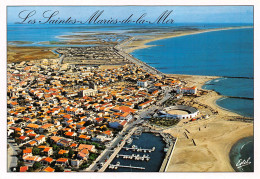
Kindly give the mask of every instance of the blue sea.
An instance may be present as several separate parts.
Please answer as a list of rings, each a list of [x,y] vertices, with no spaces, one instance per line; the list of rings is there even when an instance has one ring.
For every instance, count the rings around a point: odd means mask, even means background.
[[[215,76],[221,76],[225,77],[212,81],[204,86],[205,89],[213,89],[221,94],[225,96],[240,97],[247,97],[252,99],[250,100],[246,99],[228,98],[223,99],[217,102],[220,106],[243,115],[253,117],[253,56],[253,28],[248,28],[246,29],[236,29],[210,32],[184,36],[150,42],[148,45],[156,45],[149,48],[136,50],[137,51],[132,52],[132,55],[165,73],[172,74],[208,75]]]
[[[254,117],[254,75],[253,66],[254,62],[253,55],[253,31],[252,27],[247,29],[237,29],[211,32],[166,39],[148,43],[148,45],[156,45],[149,48],[137,50],[132,53],[133,56],[142,60],[165,73],[174,74],[206,75],[217,76],[221,76],[221,78],[215,79],[208,82],[202,87],[206,89],[214,90],[222,95],[227,96],[216,101],[217,105],[247,117]],[[233,146],[230,152],[230,156],[231,164],[235,171],[248,172],[254,171],[254,159],[253,136],[251,137],[242,139]],[[235,165],[242,160],[250,160],[248,165],[240,168]]]

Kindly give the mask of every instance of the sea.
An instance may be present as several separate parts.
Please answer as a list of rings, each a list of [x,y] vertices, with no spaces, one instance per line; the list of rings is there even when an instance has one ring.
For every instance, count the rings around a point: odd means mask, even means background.
[[[137,50],[131,53],[132,55],[165,73],[172,74],[207,75],[216,76],[220,76],[222,77],[207,82],[203,87],[205,89],[214,90],[225,97],[221,98],[216,101],[217,105],[223,108],[247,117],[254,117],[254,77],[253,38],[253,28],[248,28],[244,29],[236,29],[210,32],[167,39],[155,41],[147,44],[148,45],[154,45],[149,48]],[[231,163],[236,171],[252,172],[254,163],[252,162],[245,167],[237,168],[235,164],[241,157],[244,158],[253,160],[254,156],[253,147],[253,137],[249,138],[246,138],[236,143],[230,152]],[[243,146],[243,151],[240,147]]]
[[[254,139],[251,135],[251,137],[247,137],[240,140],[232,147],[229,157],[230,157],[232,167],[238,172],[253,172],[254,170],[254,154],[253,156],[254,150]]]
[[[253,28],[245,28],[243,29],[234,29],[208,32],[154,41],[147,44],[153,47],[135,50],[132,55],[137,58],[156,68],[164,73],[171,74],[206,75],[215,76],[221,76],[220,78],[209,81],[202,88],[207,89],[214,90],[224,96],[215,102],[221,107],[247,117],[254,117],[254,75],[253,38]],[[26,25],[8,24],[7,29],[7,41],[13,44],[19,41],[29,42],[24,44],[15,44],[22,46],[54,46],[52,45],[41,44],[41,42],[50,41],[62,41],[61,35],[71,35],[84,32],[108,32],[122,34],[128,34],[132,32],[128,30],[152,29],[156,27],[150,26],[105,26],[61,25],[57,26],[53,25]],[[171,27],[165,26],[161,26],[161,28],[177,28],[181,27],[185,28],[190,27],[203,29],[227,27],[240,26],[250,24],[175,24]],[[249,153],[253,159],[252,147],[250,141],[247,137],[245,140],[239,141],[239,145],[244,145],[244,150],[235,150],[233,147],[230,154],[239,151],[240,155],[243,153]],[[243,170],[251,172],[252,166]],[[140,35],[137,32],[130,35]]]
[[[156,68],[164,73],[173,74],[206,75],[223,77],[208,82],[202,87],[206,89],[212,89],[225,96],[236,97],[242,97],[240,98],[226,98],[220,100],[216,103],[222,107],[245,116],[253,117],[253,99],[254,95],[253,86],[254,77],[253,64],[253,28],[247,28],[245,29],[237,29],[209,32],[172,38],[155,41],[149,43],[146,45],[153,45],[152,47],[138,50],[131,52],[133,56]]]

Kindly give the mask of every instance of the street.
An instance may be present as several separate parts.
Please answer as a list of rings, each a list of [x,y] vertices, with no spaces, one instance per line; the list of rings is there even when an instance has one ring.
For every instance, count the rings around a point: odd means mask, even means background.
[[[15,152],[19,150],[19,148],[16,143],[15,143],[13,139],[8,139],[8,141],[7,141],[10,147],[9,146],[8,153],[8,172],[11,172],[11,168],[12,169],[17,166],[17,156],[16,158],[17,152]]]
[[[165,90],[164,92],[164,96],[161,100],[138,113],[137,114],[138,117],[137,118],[133,123],[127,124],[125,128],[120,132],[119,133],[116,138],[112,141],[111,142],[107,148],[90,167],[85,170],[86,171],[97,171],[102,167],[101,164],[102,163],[104,164],[114,152],[114,150],[117,146],[123,139],[128,132],[137,124],[143,122],[143,119],[153,112],[157,109],[161,109],[163,107],[159,105],[156,104],[161,104],[170,98],[172,96],[169,94],[169,90]]]

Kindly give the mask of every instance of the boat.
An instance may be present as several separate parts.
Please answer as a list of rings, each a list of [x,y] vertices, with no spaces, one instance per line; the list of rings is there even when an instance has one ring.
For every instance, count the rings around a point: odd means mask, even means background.
[[[132,145],[132,148],[136,149],[138,147],[136,145]]]
[[[133,141],[132,137],[131,139],[130,137],[126,142],[128,143],[126,144],[131,144]]]

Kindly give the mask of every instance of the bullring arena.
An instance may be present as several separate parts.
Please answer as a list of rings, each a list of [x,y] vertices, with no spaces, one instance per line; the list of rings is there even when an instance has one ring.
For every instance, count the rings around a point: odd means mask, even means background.
[[[178,119],[185,119],[192,118],[196,117],[199,113],[199,110],[193,107],[182,105],[177,105],[175,106],[171,106],[163,109],[163,111],[161,111],[161,114],[165,115],[165,117],[173,118]]]

